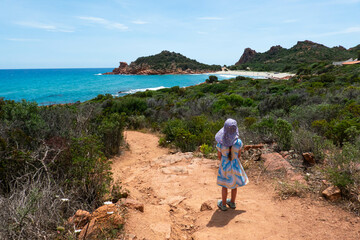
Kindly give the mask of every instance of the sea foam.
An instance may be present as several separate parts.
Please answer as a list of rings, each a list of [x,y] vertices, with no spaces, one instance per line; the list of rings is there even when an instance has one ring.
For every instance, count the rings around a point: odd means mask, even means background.
[[[121,95],[126,94],[132,94],[138,92],[143,92],[148,90],[152,90],[154,91],[166,88],[167,87],[161,86],[160,87],[150,88],[133,89],[127,91],[121,92],[120,92],[117,94],[113,94],[113,96],[119,96],[121,93]]]

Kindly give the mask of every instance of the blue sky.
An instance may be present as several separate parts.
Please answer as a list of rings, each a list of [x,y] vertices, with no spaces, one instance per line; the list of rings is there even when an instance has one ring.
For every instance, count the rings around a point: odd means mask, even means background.
[[[341,45],[347,48],[354,47],[360,43],[360,0],[274,0],[270,1],[245,0],[108,0],[0,0],[0,69],[11,68],[116,67],[120,61],[132,62],[138,57],[156,54],[163,50],[175,51],[204,63],[227,65],[235,64],[247,46],[259,52],[267,51],[272,45],[280,45],[289,49],[300,40],[311,40],[331,47]]]

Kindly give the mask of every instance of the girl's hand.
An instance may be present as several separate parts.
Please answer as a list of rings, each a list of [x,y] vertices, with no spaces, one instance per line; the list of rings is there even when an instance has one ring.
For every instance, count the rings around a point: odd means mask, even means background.
[[[218,159],[221,160],[221,152],[218,151]]]

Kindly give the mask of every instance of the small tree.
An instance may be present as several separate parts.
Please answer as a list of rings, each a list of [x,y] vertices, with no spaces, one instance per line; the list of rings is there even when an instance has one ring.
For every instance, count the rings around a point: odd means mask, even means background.
[[[357,54],[358,52],[357,59],[360,60],[360,50],[358,50]]]
[[[211,83],[218,82],[218,77],[213,75],[211,75],[210,74],[209,79],[206,80],[207,83]]]

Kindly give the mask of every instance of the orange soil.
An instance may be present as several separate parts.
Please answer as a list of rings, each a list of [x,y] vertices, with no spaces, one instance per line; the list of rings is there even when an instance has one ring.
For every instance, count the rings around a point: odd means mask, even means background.
[[[113,159],[113,167],[114,179],[122,182],[122,186],[130,191],[130,197],[143,203],[145,211],[143,213],[130,209],[127,215],[127,222],[125,226],[126,239],[279,239],[360,239],[360,218],[338,208],[322,200],[315,200],[308,198],[293,198],[282,201],[277,199],[272,185],[266,182],[255,184],[256,180],[250,177],[250,184],[238,189],[237,206],[236,210],[220,211],[215,205],[220,196],[221,189],[216,183],[218,161],[193,157],[189,154],[169,154],[167,149],[158,147],[158,136],[132,131],[125,131],[125,138],[131,149],[119,157]],[[200,211],[201,204],[209,200],[214,210]]]

